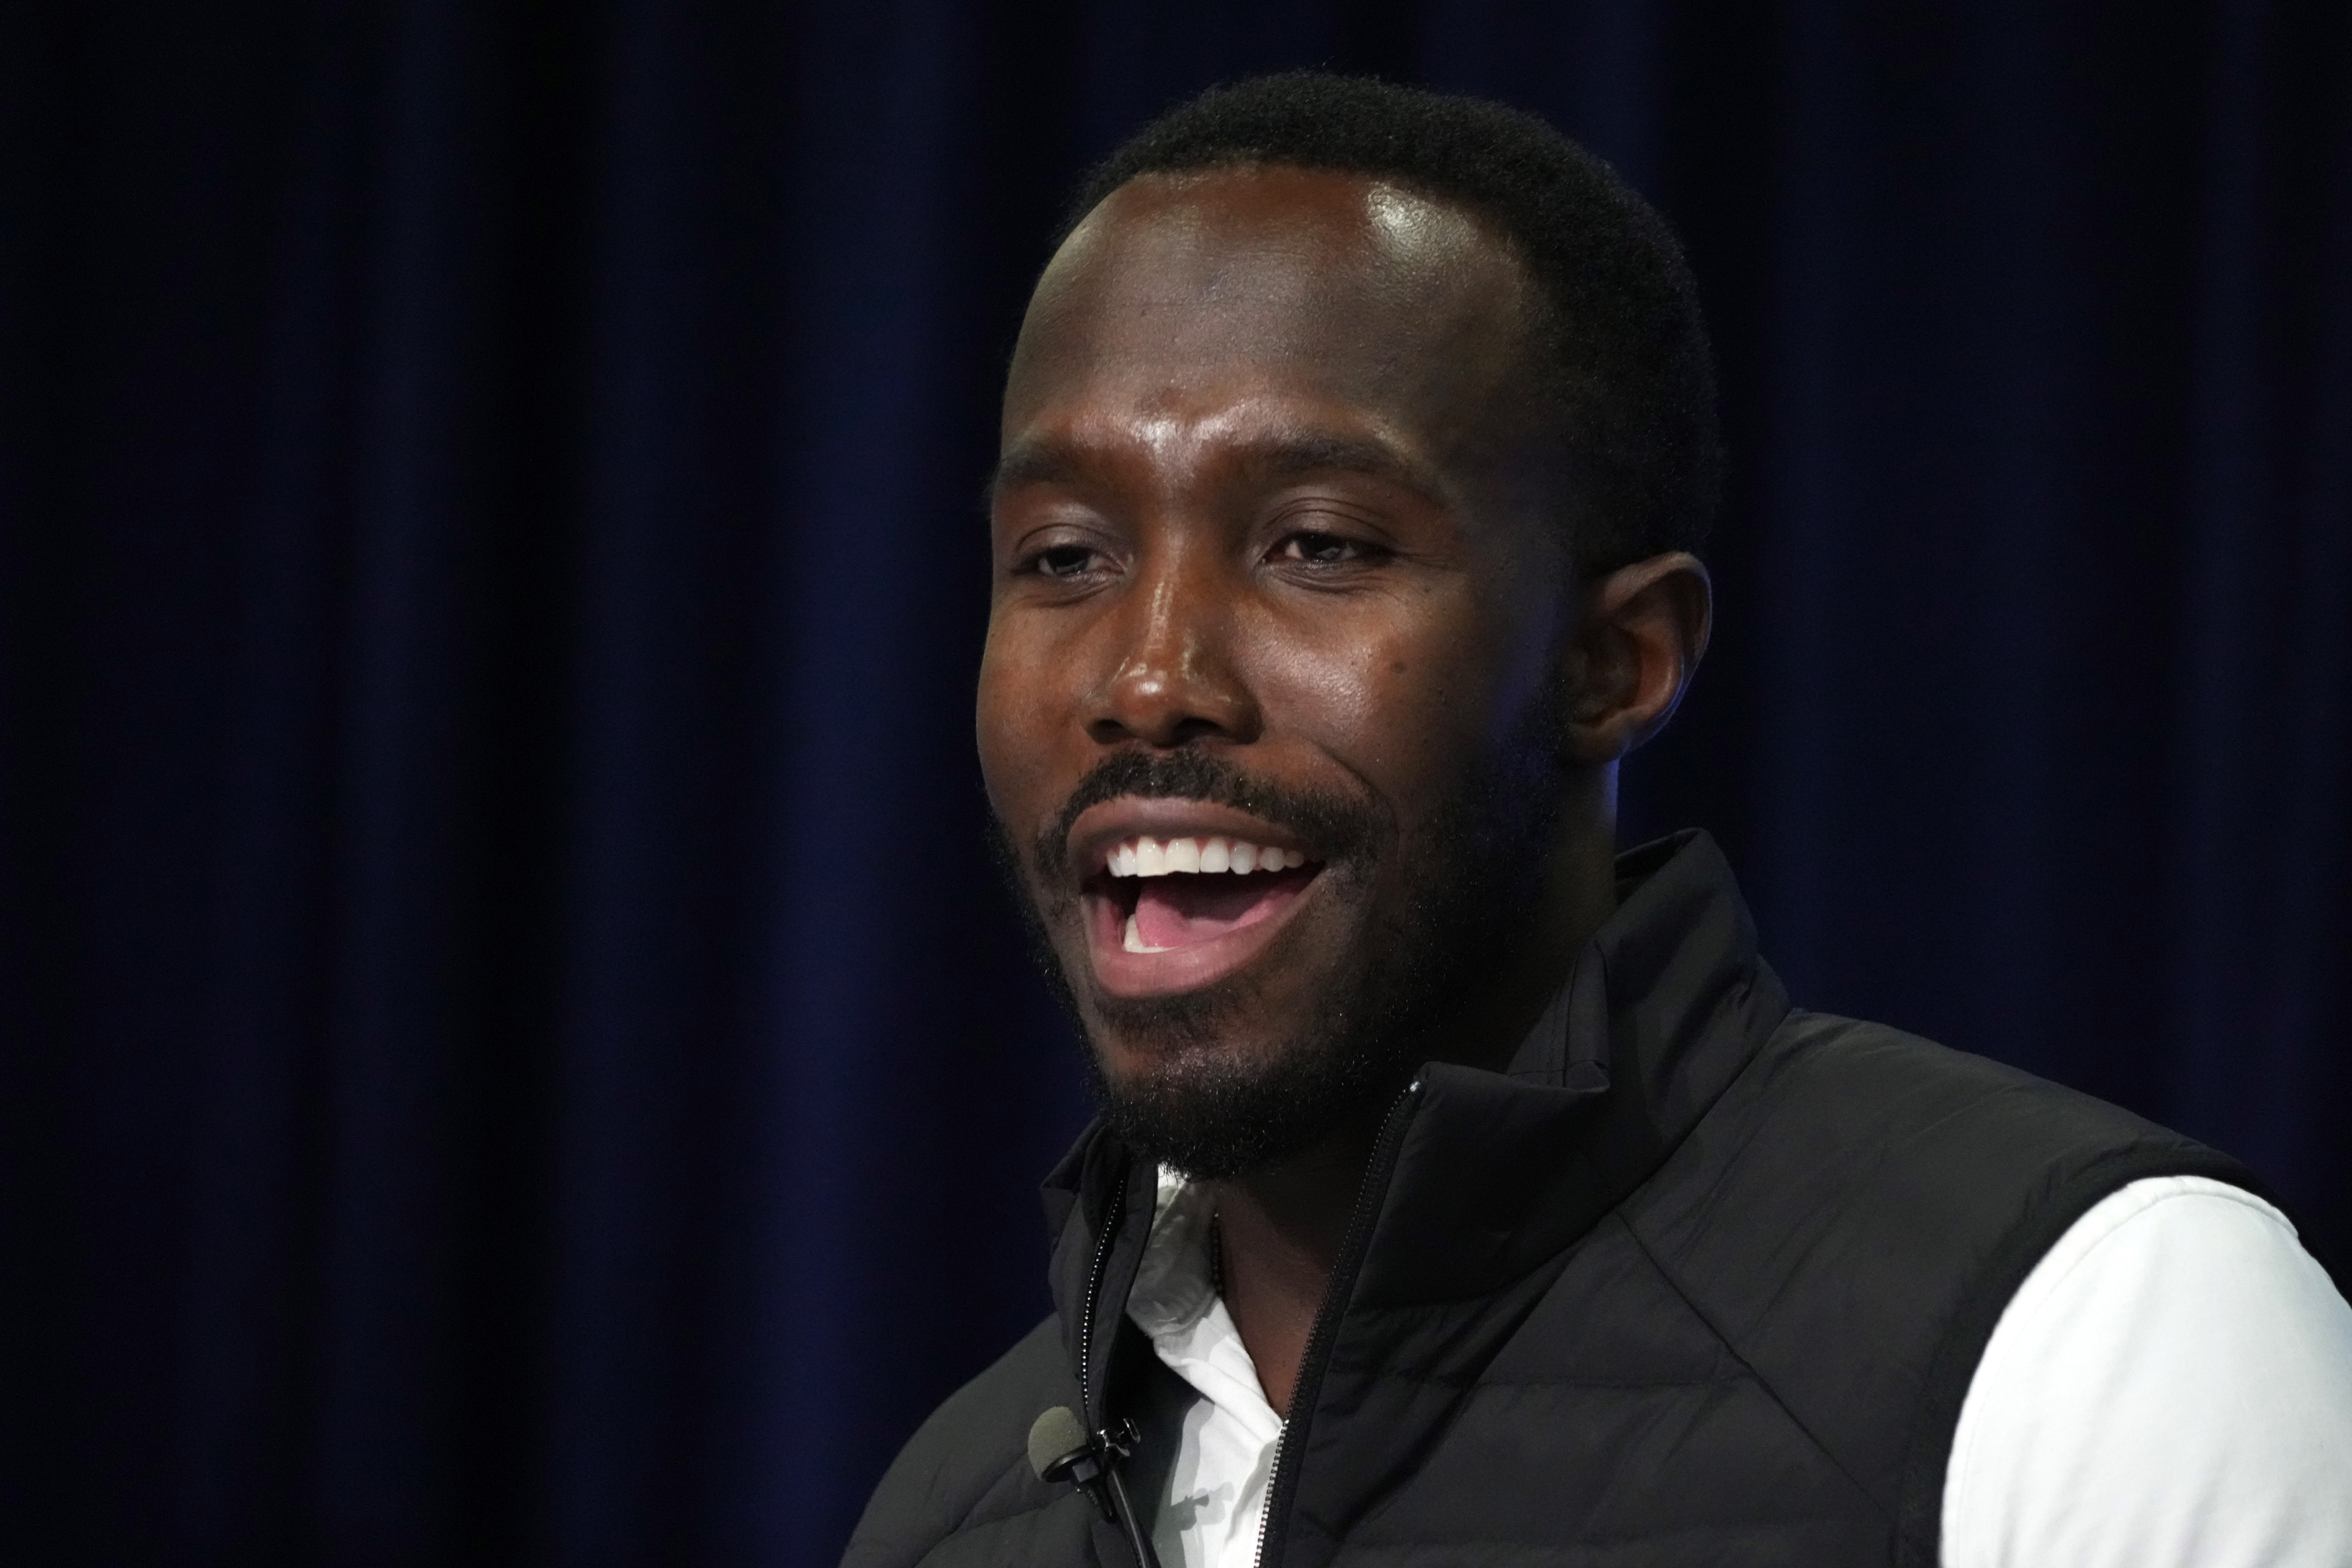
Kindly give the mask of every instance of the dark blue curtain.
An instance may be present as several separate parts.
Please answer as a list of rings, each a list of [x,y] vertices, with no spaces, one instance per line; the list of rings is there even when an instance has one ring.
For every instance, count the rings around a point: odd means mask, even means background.
[[[187,5],[96,0],[0,11],[0,1539],[50,1562],[825,1563],[912,1424],[1042,1310],[1035,1181],[1084,1118],[1069,1041],[1030,970],[984,855],[968,698],[985,609],[978,505],[1003,352],[1073,174],[1171,98],[1234,73],[1318,61],[1496,95],[1543,112],[1616,162],[1685,233],[1718,333],[1735,466],[1717,546],[1722,634],[1679,727],[1627,779],[1628,835],[1707,824],[1745,874],[1770,951],[1807,1005],[1877,1016],[2118,1100],[2246,1157],[2340,1258],[2352,1213],[2352,11],[2342,5],[1200,0],[1182,5],[485,0]]]

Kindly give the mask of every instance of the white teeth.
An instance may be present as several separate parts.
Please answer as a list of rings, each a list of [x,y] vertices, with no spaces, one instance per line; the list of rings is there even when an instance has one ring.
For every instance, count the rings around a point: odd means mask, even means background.
[[[1128,917],[1123,932],[1123,947],[1126,952],[1139,953],[1151,953],[1168,951],[1164,948],[1150,946],[1144,943],[1140,936],[1137,915],[1131,914]]]
[[[1308,858],[1300,850],[1255,845],[1245,841],[1217,837],[1172,838],[1163,843],[1147,836],[1114,846],[1107,857],[1106,869],[1113,878],[1156,877],[1173,873],[1203,874],[1229,873],[1245,875],[1259,870],[1272,871],[1305,866]]]

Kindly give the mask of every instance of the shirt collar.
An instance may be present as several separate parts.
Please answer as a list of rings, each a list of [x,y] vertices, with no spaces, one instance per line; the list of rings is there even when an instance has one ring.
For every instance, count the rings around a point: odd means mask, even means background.
[[[1214,1214],[1213,1195],[1204,1184],[1192,1182],[1169,1167],[1159,1168],[1154,1218],[1128,1302],[1129,1315],[1147,1334],[1156,1339],[1188,1331],[1204,1316],[1217,1298],[1210,1252]]]

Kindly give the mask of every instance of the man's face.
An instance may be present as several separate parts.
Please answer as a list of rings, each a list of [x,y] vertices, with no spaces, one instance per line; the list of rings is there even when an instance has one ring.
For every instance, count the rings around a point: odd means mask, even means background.
[[[1138,180],[1097,208],[1049,267],[1030,309],[1009,379],[992,519],[995,582],[976,725],[992,806],[1112,1105],[1151,1153],[1212,1176],[1283,1157],[1418,1058],[1444,1010],[1508,944],[1533,900],[1558,795],[1554,659],[1570,603],[1553,510],[1559,481],[1530,432],[1523,388],[1532,289],[1510,251],[1460,211],[1363,177],[1276,167]]]

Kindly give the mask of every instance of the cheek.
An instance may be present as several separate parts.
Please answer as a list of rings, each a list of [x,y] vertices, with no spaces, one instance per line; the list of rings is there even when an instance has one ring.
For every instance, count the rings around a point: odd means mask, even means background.
[[[975,701],[975,739],[985,789],[992,809],[1008,824],[1019,825],[1031,803],[1042,735],[1040,710],[1045,695],[1036,676],[1038,662],[1021,654],[1013,637],[992,623],[982,655]]]
[[[1096,759],[1083,721],[1088,669],[1082,647],[1073,646],[1065,622],[1015,611],[992,619],[981,660],[974,710],[975,740],[987,799],[999,819],[1024,838],[1048,826]]]
[[[1292,641],[1266,666],[1265,685],[1270,721],[1311,741],[1371,784],[1402,815],[1410,816],[1418,798],[1447,784],[1469,755],[1506,731],[1536,689],[1542,662],[1516,657],[1521,638],[1491,635],[1500,616],[1481,616],[1474,604],[1444,601],[1386,606],[1326,636]]]

